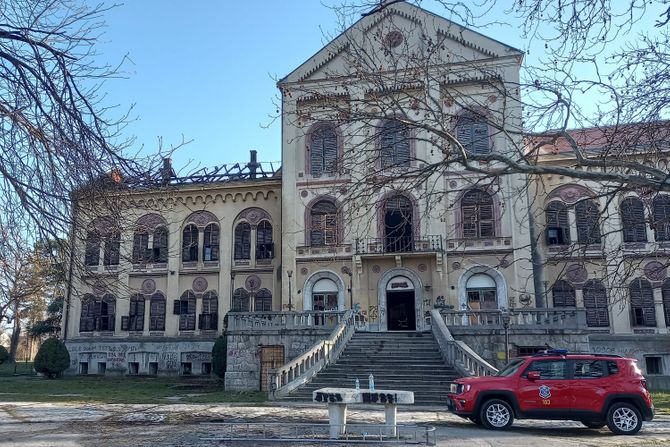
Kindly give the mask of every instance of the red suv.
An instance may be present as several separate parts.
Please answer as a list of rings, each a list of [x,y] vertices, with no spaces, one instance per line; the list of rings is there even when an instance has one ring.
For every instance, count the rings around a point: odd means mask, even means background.
[[[457,379],[451,386],[447,402],[449,410],[489,429],[508,429],[516,418],[576,420],[591,428],[600,428],[606,425],[616,434],[632,435],[639,431],[643,420],[652,421],[654,414],[654,407],[643,376],[634,359],[602,354],[570,354],[565,351],[549,351],[527,358],[514,359],[495,376],[474,377]]]

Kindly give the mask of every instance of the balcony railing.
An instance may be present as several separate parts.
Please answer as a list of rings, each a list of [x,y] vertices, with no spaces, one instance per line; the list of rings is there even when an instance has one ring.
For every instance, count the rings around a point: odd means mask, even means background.
[[[398,237],[370,238],[356,239],[356,254],[374,254],[397,253],[428,252],[438,252],[443,250],[442,239],[440,235],[429,235],[420,237]]]

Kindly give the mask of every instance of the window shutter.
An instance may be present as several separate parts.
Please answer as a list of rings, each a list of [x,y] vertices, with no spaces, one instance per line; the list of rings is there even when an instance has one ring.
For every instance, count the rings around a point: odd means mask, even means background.
[[[641,200],[635,197],[630,197],[623,200],[620,207],[621,211],[623,238],[624,242],[647,242],[645,217],[644,212],[644,208]]]
[[[558,280],[552,289],[552,294],[554,303],[554,307],[576,307],[576,297],[574,288],[570,284],[563,280]]]
[[[176,315],[180,315],[181,305],[181,301],[179,300],[174,300],[173,305],[173,314]]]
[[[604,287],[600,281],[590,280],[585,285],[583,289],[584,305],[586,309],[586,313],[587,325],[590,327],[609,327],[609,318],[607,296]]]
[[[322,140],[318,137],[312,140],[310,147],[310,174],[319,176],[323,171],[323,149]]]
[[[662,288],[662,296],[664,313],[664,317],[666,322],[666,326],[670,326],[670,279],[666,279],[663,283]]]
[[[198,329],[202,330],[205,329],[204,326],[204,319],[205,315],[204,314],[200,314],[198,317]]]
[[[122,316],[121,319],[121,330],[124,331],[128,331],[129,329],[129,317],[127,316]]]
[[[669,229],[670,225],[670,196],[663,194],[655,197],[653,201],[654,225],[657,241],[666,241],[670,240],[670,233]]]
[[[472,145],[472,121],[466,118],[459,119],[459,123],[456,128],[456,137],[460,144],[469,152]]]
[[[481,122],[474,122],[472,125],[472,139],[473,137],[471,153],[475,154],[480,154],[478,155],[488,154],[490,151],[489,139],[488,130],[488,123],[479,121]]]
[[[578,242],[584,244],[597,244],[601,242],[601,238],[599,222],[599,210],[597,204],[592,200],[582,200],[575,205]]]
[[[328,131],[324,132],[323,145],[323,172],[334,173],[337,171],[337,139],[335,131],[329,128]]]

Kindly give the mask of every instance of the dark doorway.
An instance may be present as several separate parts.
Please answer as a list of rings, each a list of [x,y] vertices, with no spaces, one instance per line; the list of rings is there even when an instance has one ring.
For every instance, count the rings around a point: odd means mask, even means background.
[[[386,252],[405,252],[412,251],[413,242],[412,211],[412,204],[406,197],[398,195],[386,201],[384,218],[385,234],[385,242]]]
[[[387,292],[387,322],[389,331],[398,330],[407,330],[412,331],[416,330],[415,298],[414,291],[401,291],[396,292]]]

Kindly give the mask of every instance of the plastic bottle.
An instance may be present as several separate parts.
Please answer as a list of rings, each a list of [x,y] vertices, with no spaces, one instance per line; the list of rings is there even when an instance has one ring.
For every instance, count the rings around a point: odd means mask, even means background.
[[[355,389],[358,390],[360,389],[360,383],[358,378],[356,378],[355,381]]]
[[[370,391],[374,391],[375,390],[374,377],[372,373],[371,372],[368,378],[369,382],[369,389]]]

